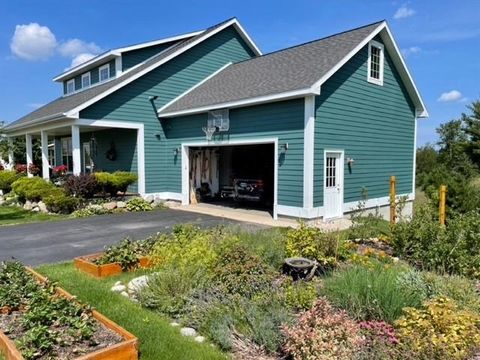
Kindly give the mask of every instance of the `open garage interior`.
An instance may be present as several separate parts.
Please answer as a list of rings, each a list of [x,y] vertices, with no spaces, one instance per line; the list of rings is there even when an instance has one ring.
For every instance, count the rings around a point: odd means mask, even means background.
[[[208,203],[237,208],[257,209],[266,210],[273,214],[274,192],[274,143],[268,144],[240,145],[189,147],[189,200],[190,204]]]

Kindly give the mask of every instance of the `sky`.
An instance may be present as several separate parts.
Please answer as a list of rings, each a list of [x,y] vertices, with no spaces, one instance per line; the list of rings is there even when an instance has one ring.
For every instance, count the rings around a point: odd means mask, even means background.
[[[385,19],[389,25],[431,116],[418,122],[417,144],[435,143],[437,138],[435,130],[439,124],[459,117],[462,112],[467,112],[467,105],[480,97],[480,0],[428,0],[406,1],[374,0],[309,0],[285,1],[239,0],[235,1],[183,0],[174,1],[112,0],[41,0],[1,0],[0,5],[0,121],[13,121],[61,95],[61,85],[52,81],[53,77],[96,54],[114,48],[203,29],[235,15],[264,54],[270,52]]]

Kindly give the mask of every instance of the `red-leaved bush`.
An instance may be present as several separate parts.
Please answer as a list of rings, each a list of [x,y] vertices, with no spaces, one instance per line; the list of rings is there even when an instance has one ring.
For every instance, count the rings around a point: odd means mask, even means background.
[[[335,359],[342,360],[352,359],[358,349],[360,349],[363,343],[358,324],[348,317],[346,311],[337,311],[332,306],[325,298],[319,298],[313,308],[301,314],[294,325],[290,326],[285,326],[282,330],[285,337],[284,351],[290,355],[295,360],[328,360]]]
[[[15,171],[20,174],[26,174],[27,172],[27,165],[25,164],[16,164],[15,167]]]
[[[65,165],[58,165],[53,168],[52,171],[55,176],[63,176],[67,173],[68,169],[69,168]]]
[[[28,172],[33,175],[38,175],[40,172],[40,168],[36,165],[32,163],[29,165],[28,166]]]
[[[4,166],[0,163],[0,171],[1,171],[5,170]]]

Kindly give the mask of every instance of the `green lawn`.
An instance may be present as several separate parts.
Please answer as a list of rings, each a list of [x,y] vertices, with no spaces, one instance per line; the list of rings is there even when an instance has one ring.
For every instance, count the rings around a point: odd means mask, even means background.
[[[0,206],[0,226],[37,222],[46,221],[58,220],[65,219],[67,216],[59,215],[55,215],[39,213],[31,212],[15,206]]]
[[[170,320],[162,317],[136,304],[116,293],[110,291],[111,286],[117,281],[127,282],[131,278],[141,275],[141,271],[134,273],[129,273],[101,280],[95,279],[76,270],[71,262],[41,266],[37,270],[51,279],[58,282],[60,286],[72,294],[77,296],[79,300],[92,306],[103,314],[137,336],[140,341],[141,360],[174,359],[227,359],[226,355],[208,344],[199,344],[190,339],[181,336],[178,328],[174,328],[169,324]]]

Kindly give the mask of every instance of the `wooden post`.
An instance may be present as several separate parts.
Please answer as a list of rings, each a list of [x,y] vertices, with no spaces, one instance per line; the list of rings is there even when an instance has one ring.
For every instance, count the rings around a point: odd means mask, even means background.
[[[391,175],[390,180],[390,224],[395,224],[396,222],[396,177]]]
[[[439,221],[440,225],[445,225],[446,217],[446,198],[447,188],[444,184],[440,186],[439,197]]]

